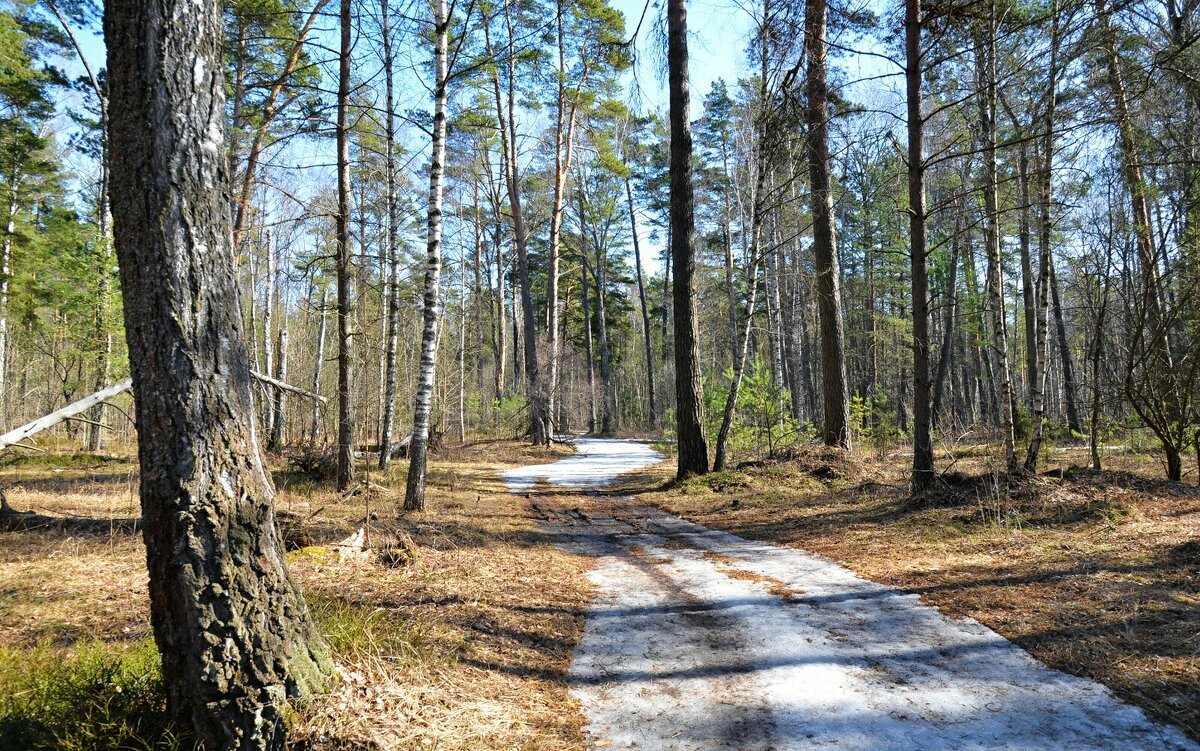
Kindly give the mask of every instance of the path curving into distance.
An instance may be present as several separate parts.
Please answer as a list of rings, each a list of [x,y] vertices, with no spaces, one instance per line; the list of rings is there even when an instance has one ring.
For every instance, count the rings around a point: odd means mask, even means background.
[[[845,568],[796,549],[750,541],[676,518],[628,499],[605,499],[602,513],[563,507],[550,492],[537,497],[538,482],[573,490],[600,488],[624,472],[657,463],[662,457],[641,442],[581,438],[578,454],[554,463],[506,471],[504,479],[513,492],[534,494],[534,506],[564,549],[596,559],[589,577],[599,589],[569,673],[573,692],[582,705],[591,739],[602,748],[674,751],[835,749],[839,751],[965,751],[978,749],[1155,751],[1200,749],[1178,729],[1153,722],[1097,683],[1049,669],[978,621],[949,619],[911,595],[861,578]]]

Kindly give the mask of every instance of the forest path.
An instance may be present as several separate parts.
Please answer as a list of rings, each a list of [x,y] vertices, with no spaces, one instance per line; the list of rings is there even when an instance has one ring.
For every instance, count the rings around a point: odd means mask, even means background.
[[[712,749],[779,751],[797,749],[964,751],[971,749],[1181,749],[1200,749],[1177,729],[1152,722],[1097,683],[1049,669],[1016,646],[973,620],[950,620],[912,595],[861,578],[843,567],[795,549],[755,542],[693,524],[625,498],[603,498],[600,512],[565,507],[551,493],[532,493],[536,509],[564,549],[596,559],[590,578],[599,589],[571,667],[572,692],[581,702],[595,747],[701,751]],[[504,479],[513,492],[531,493],[542,480],[574,491],[601,488],[621,473],[656,463],[661,457],[645,445],[630,441],[578,440],[579,454],[555,463],[509,470]]]

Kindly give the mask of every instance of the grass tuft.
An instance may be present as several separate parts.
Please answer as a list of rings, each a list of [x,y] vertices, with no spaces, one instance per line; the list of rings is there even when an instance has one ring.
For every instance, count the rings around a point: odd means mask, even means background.
[[[173,751],[190,747],[172,726],[167,714],[160,658],[153,642],[147,639],[125,648],[96,641],[79,643],[70,654],[46,644],[30,649],[0,648],[0,747],[9,751],[55,750],[60,751]]]

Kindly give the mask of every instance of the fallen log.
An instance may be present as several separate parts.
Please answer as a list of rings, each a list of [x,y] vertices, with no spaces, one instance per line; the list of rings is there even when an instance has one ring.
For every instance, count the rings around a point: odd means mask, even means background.
[[[132,378],[127,378],[119,383],[109,386],[72,403],[60,409],[12,430],[0,436],[0,450],[19,444],[28,438],[68,419],[81,419],[77,416],[104,402],[129,390],[132,386]],[[326,399],[319,395],[259,373],[251,371],[251,375],[258,380],[275,388],[297,394],[326,404]]]
[[[327,399],[319,394],[314,393],[252,370],[251,375],[256,379],[279,390],[285,391],[309,398],[317,401],[323,405],[327,405]]]
[[[128,378],[118,383],[107,387],[56,411],[28,423],[0,436],[0,450],[14,445],[67,419],[87,411],[93,407],[130,389],[133,381]]]

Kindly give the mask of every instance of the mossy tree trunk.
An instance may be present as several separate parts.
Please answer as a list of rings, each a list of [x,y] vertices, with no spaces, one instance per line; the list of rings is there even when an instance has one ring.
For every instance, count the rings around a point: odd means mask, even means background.
[[[260,456],[254,425],[250,368],[234,273],[225,142],[221,6],[172,0],[110,0],[104,22],[111,93],[113,219],[123,292],[125,323],[136,396],[142,505],[154,636],[161,653],[169,704],[178,721],[212,749],[274,749],[283,745],[286,702],[324,688],[333,668],[299,591],[288,573],[273,516],[273,487]]]

